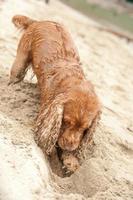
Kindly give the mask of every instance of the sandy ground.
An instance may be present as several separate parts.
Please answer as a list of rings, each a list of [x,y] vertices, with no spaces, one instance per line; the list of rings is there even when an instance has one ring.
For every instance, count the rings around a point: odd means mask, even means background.
[[[133,44],[127,43],[124,39],[120,39],[106,32],[101,32],[94,27],[97,23],[83,16],[55,0],[51,1],[50,5],[46,6],[43,1],[29,0],[9,0],[5,1],[0,1],[0,200],[52,200],[56,199],[73,200],[80,200],[84,199],[93,200],[133,200],[133,103]],[[79,170],[69,178],[62,179],[52,174],[45,157],[35,143],[33,137],[34,121],[38,111],[39,99],[38,89],[31,79],[31,72],[27,77],[25,82],[12,86],[8,86],[9,72],[16,53],[17,44],[20,37],[21,33],[14,28],[11,22],[11,17],[16,14],[24,14],[41,20],[46,19],[52,19],[61,22],[67,26],[73,37],[78,48],[86,75],[94,84],[97,92],[103,104],[103,112],[101,122],[95,134],[94,139],[96,144],[92,153],[88,153],[87,159]]]

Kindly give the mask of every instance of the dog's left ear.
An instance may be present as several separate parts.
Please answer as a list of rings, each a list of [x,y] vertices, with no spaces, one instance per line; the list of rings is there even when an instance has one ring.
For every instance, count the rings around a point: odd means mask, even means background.
[[[36,124],[35,136],[35,140],[36,142],[42,149],[47,155],[50,155],[52,152],[55,146],[59,136],[60,132],[61,124],[62,126],[63,108],[64,106],[56,99],[50,103],[49,104],[49,105],[42,106],[41,110],[38,116]]]
[[[101,113],[101,111],[98,111],[94,119],[93,119],[91,124],[85,136],[84,135],[84,139],[83,144],[85,145],[90,143],[93,139],[93,135],[95,131],[97,126],[100,119]]]
[[[80,161],[84,160],[85,156],[86,153],[88,148],[93,144],[93,135],[100,119],[101,113],[101,111],[98,111],[94,119],[93,119],[91,124],[89,128],[85,134],[83,138],[80,146],[78,152],[79,155],[77,156],[82,160]]]

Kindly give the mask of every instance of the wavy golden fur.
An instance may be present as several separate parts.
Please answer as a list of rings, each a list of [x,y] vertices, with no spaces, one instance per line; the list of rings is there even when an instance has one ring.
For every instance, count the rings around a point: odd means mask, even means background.
[[[40,111],[36,122],[35,139],[37,143],[47,155],[51,155],[53,150],[57,145],[63,152],[67,152],[71,155],[69,158],[74,160],[78,158],[72,156],[74,152],[83,152],[92,139],[95,128],[99,119],[101,107],[97,96],[91,83],[86,79],[82,69],[79,56],[76,48],[70,35],[64,27],[58,23],[50,21],[36,21],[24,16],[13,16],[13,22],[17,27],[21,27],[25,29],[25,31],[20,41],[18,46],[16,58],[11,69],[10,82],[15,83],[21,81],[24,77],[29,63],[32,63],[33,70],[37,78],[41,96],[41,100]],[[73,171],[77,168],[76,166]],[[70,168],[72,172],[71,166]]]

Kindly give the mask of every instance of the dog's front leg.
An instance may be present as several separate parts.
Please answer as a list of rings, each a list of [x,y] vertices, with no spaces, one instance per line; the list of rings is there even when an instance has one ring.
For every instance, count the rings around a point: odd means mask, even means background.
[[[16,57],[11,69],[10,75],[10,79],[9,84],[14,83],[16,83],[22,81],[26,73],[26,70],[29,64],[30,60],[30,41],[29,43],[30,37],[28,41],[27,38],[28,37],[25,32],[25,34],[22,37],[18,46],[17,53]]]

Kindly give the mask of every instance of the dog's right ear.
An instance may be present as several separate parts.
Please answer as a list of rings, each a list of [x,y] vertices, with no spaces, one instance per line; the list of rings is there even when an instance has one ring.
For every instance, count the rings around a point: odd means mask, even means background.
[[[55,146],[58,139],[60,133],[60,129],[62,124],[63,110],[64,105],[60,103],[59,99],[55,99],[53,102],[46,106],[42,106],[41,110],[38,116],[36,124],[35,136],[35,140],[36,142],[42,149],[47,155],[50,155],[52,152]]]

